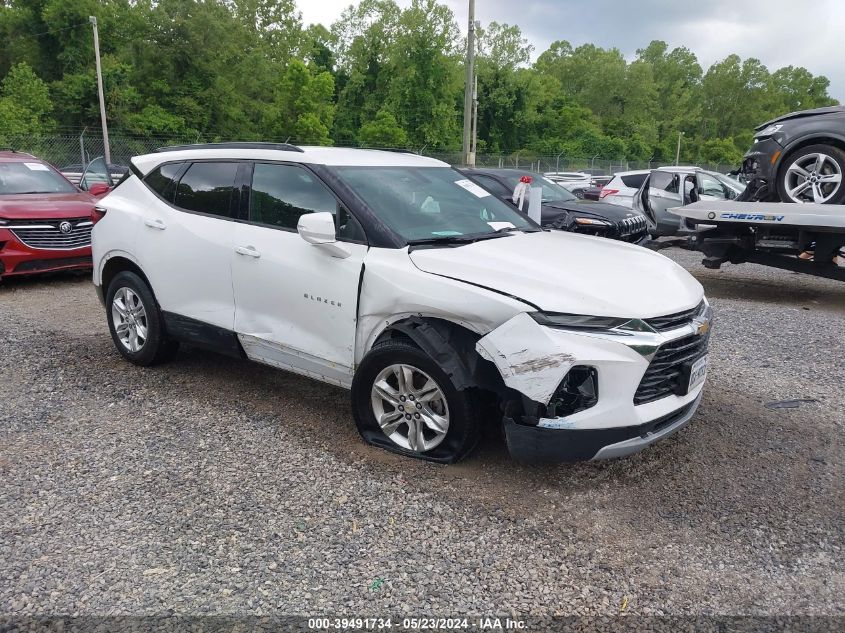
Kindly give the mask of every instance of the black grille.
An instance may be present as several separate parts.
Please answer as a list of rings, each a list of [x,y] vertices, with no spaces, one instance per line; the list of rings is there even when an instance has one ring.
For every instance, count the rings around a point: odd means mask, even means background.
[[[66,220],[40,220],[12,221],[7,228],[23,243],[31,248],[68,250],[82,248],[90,246],[93,224],[89,218],[78,218]],[[60,229],[63,225],[70,228],[66,233]]]
[[[687,325],[692,319],[703,311],[704,307],[703,300],[699,305],[692,309],[677,313],[661,317],[657,317],[649,319],[645,319],[646,323],[658,332],[669,331]]]
[[[617,223],[617,232],[622,239],[630,239],[638,236],[647,230],[647,222],[644,216],[638,215],[637,216],[626,218]]]
[[[665,344],[658,349],[643,377],[634,396],[634,404],[638,405],[654,401],[669,395],[680,393],[686,387],[681,383],[689,378],[684,370],[684,365],[700,358],[706,354],[710,335],[709,331],[704,335],[689,335]]]
[[[75,266],[73,267],[90,267],[92,264],[92,257],[75,257],[73,258],[63,258],[40,260],[30,260],[22,262],[15,268],[15,272],[34,272],[56,268]]]

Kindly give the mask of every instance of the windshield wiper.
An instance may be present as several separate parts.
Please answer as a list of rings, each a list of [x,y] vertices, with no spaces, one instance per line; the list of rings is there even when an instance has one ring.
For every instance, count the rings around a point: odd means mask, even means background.
[[[461,245],[473,243],[478,241],[503,237],[507,237],[510,227],[506,227],[503,232],[502,228],[496,232],[472,235],[459,235],[435,236],[410,240],[406,243],[410,246],[426,245],[451,244]]]

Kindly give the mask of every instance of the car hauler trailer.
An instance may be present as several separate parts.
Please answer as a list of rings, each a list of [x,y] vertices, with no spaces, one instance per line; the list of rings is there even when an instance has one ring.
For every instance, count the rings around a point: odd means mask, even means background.
[[[772,203],[768,202],[701,201],[670,210],[683,219],[682,225],[692,233],[689,246],[704,253],[703,263],[706,268],[718,269],[726,261],[736,264],[749,262],[841,281],[845,281],[845,266],[839,265],[845,253],[845,205]]]

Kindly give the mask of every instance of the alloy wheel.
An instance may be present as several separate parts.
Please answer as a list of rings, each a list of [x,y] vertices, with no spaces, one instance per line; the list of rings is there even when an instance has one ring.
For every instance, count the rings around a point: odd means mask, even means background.
[[[131,289],[127,287],[121,287],[115,294],[112,301],[111,313],[114,329],[120,342],[129,352],[136,353],[142,349],[147,340],[148,328],[147,313],[139,296]]]
[[[426,452],[436,447],[442,442],[449,430],[449,412],[445,395],[436,381],[427,374],[414,366],[405,364],[395,364],[387,367],[379,373],[373,383],[371,394],[372,409],[377,423],[385,435],[392,441],[403,448],[418,452]]]
[[[784,177],[784,189],[792,202],[801,203],[825,203],[837,193],[842,185],[842,173],[839,163],[829,155],[820,152],[805,155],[794,161],[788,168]]]

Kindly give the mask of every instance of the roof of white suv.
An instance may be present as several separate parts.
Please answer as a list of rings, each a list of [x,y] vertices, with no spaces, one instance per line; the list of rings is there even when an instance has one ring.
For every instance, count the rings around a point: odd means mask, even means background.
[[[690,173],[698,171],[707,171],[700,167],[694,166],[663,166],[655,169],[657,171],[664,171],[674,173]]]
[[[614,178],[624,176],[649,174],[652,170],[633,170],[629,171],[625,171],[615,172],[613,175]]]
[[[228,144],[223,143],[216,145],[212,144],[202,145],[192,148],[185,146],[171,150],[166,148],[162,151],[132,158],[132,162],[144,175],[161,163],[168,162],[203,159],[228,159],[281,161],[334,166],[435,167],[449,167],[445,162],[411,153],[365,149],[311,146],[291,147],[291,149],[275,149],[273,145],[262,147],[261,143],[251,144]]]

